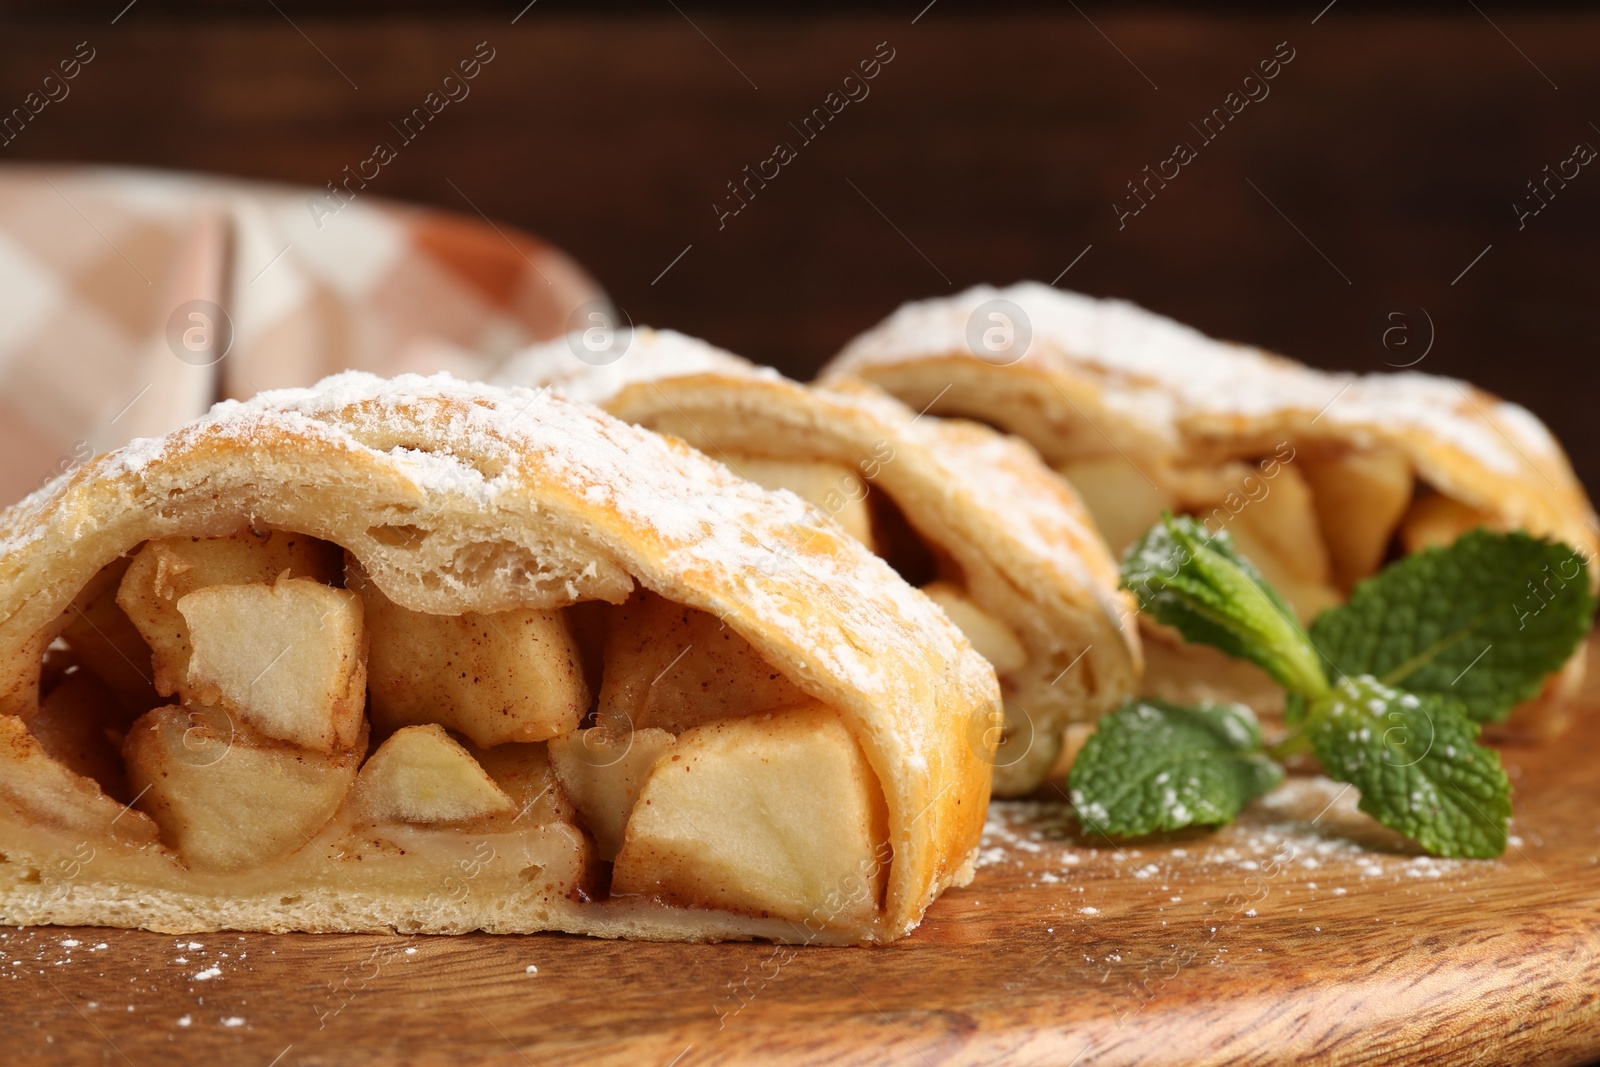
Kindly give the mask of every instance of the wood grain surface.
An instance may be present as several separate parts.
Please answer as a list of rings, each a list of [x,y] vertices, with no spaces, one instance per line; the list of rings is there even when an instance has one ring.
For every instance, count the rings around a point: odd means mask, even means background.
[[[187,937],[97,929],[40,928],[0,930],[0,1062],[251,1067],[552,1064],[695,1065],[740,1063],[931,1064],[1248,1064],[1313,1059],[1334,1063],[1583,1064],[1600,1052],[1600,796],[1600,712],[1591,693],[1575,727],[1557,745],[1502,750],[1517,792],[1512,846],[1501,861],[1440,861],[1423,856],[1355,810],[1353,793],[1320,777],[1297,776],[1228,829],[1118,846],[1080,833],[1062,804],[1035,801],[995,804],[977,881],[939,900],[914,936],[880,949],[787,948],[753,944],[694,946],[607,942],[560,935],[411,937],[216,934]]]

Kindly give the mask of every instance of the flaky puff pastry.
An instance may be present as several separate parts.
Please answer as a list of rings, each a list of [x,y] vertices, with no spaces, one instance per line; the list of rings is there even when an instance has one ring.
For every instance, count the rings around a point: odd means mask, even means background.
[[[745,483],[690,448],[554,394],[462,384],[448,377],[384,379],[348,373],[309,388],[222,404],[190,426],[98,458],[0,515],[0,923],[115,924],[181,932],[213,929],[570,932],[648,939],[768,938],[804,942],[886,941],[910,931],[943,887],[970,879],[992,777],[981,727],[999,708],[995,675],[940,610],[851,537],[815,525],[801,501]],[[746,643],[808,706],[744,723],[742,734],[713,721],[703,755],[736,734],[759,751],[768,719],[797,753],[818,736],[858,766],[863,806],[883,810],[886,878],[863,910],[857,897],[826,899],[804,915],[693,907],[647,890],[597,900],[592,841],[540,743],[485,746],[427,723],[396,731],[362,766],[359,783],[321,829],[273,863],[219,870],[185,862],[147,817],[148,797],[128,807],[52,758],[28,727],[40,717],[41,656],[82,590],[139,547],[286,530],[344,550],[350,589],[318,584],[289,571],[253,589],[260,605],[309,585],[332,604],[374,595],[385,610],[505,621],[504,613],[650,602],[722,622],[720,641]],[[183,742],[194,753],[239,751],[263,760],[285,742],[256,742],[238,715],[216,728],[215,709],[195,708]],[[333,755],[297,748],[299,762],[327,759],[349,774],[369,744],[364,724],[356,742],[324,739]],[[200,601],[194,593],[178,602],[194,632],[191,684],[202,655]]]
[[[995,793],[1015,796],[1040,787],[1057,764],[1069,724],[1092,721],[1135,692],[1143,662],[1129,596],[1118,589],[1117,569],[1075,492],[1044,465],[1026,443],[971,422],[923,416],[867,384],[843,382],[832,388],[806,386],[675,331],[634,330],[621,357],[597,367],[574,355],[583,348],[557,340],[526,351],[501,370],[499,380],[522,385],[547,384],[596,402],[627,421],[680,437],[736,472],[771,488],[789,488],[809,500],[821,524],[833,519],[886,557],[940,602],[996,667],[1006,699],[1006,718],[995,762]]]
[[[1227,528],[1307,621],[1394,555],[1449,540],[1477,525],[1560,539],[1591,560],[1597,547],[1595,512],[1559,444],[1534,414],[1463,382],[1414,372],[1362,375],[1324,373],[1249,346],[1222,342],[1124,301],[1087,297],[1034,282],[999,289],[982,285],[954,296],[908,304],[852,342],[824,369],[821,380],[874,382],[913,407],[979,420],[1022,436],[1079,488],[1116,551],[1167,509],[1197,514],[1215,529]],[[1274,690],[1258,672],[1149,629],[1147,687],[1169,697],[1249,697],[1270,703]],[[1558,697],[1581,682],[1581,649],[1539,701],[1518,711],[1511,722],[1542,734],[1559,726]]]

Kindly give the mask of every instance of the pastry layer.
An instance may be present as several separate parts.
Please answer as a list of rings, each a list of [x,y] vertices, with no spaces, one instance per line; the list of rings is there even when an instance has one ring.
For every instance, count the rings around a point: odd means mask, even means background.
[[[894,563],[908,580],[925,588],[997,667],[1008,712],[995,768],[995,792],[1005,796],[1036,789],[1056,765],[1066,724],[1094,719],[1134,693],[1142,663],[1137,634],[1114,564],[1076,493],[1052,474],[1028,445],[978,424],[922,416],[874,388],[856,383],[810,388],[675,331],[636,329],[621,360],[597,369],[578,360],[563,340],[540,346],[509,362],[500,379],[522,385],[548,384],[595,400],[630,422],[680,437],[736,472],[770,488],[789,488],[811,503],[819,528],[831,519]]]
[[[754,488],[690,449],[559,396],[463,384],[444,377],[387,381],[351,373],[317,386],[219,405],[210,416],[173,434],[100,457],[0,515],[0,705],[13,729],[38,717],[62,679],[40,671],[45,649],[76,615],[70,605],[147,542],[282,532],[335,545],[389,607],[432,617],[561,611],[648,595],[718,618],[794,688],[841,723],[880,791],[889,864],[880,908],[830,914],[827,938],[882,941],[908,932],[940,889],[969,874],[991,778],[987,753],[971,742],[967,725],[995,715],[999,698],[991,670],[937,608],[855,540],[816,529],[799,500]],[[387,843],[356,863],[322,857],[330,835],[350,837],[357,807],[347,803],[287,865],[209,873],[186,867],[152,830],[126,831],[145,820],[51,758],[39,759],[23,734],[0,778],[0,914],[6,922],[103,922],[176,928],[564,929],[618,936],[790,937],[794,926],[747,913],[669,907],[653,899],[584,901],[585,887],[561,872],[588,869],[557,839],[579,833],[581,817],[489,834],[506,874],[474,879],[465,902],[437,911],[435,872],[417,849],[390,863]],[[219,698],[251,753],[293,743],[349,751],[345,724],[320,732],[261,695],[200,637],[190,664],[172,716]],[[187,624],[233,640],[254,610],[295,618],[293,574],[240,608],[231,595],[179,599]],[[38,888],[86,839],[98,858],[43,896]],[[386,877],[363,883],[360,870],[415,871],[418,896],[385,894]],[[395,767],[452,767],[448,753],[422,746],[403,750]],[[509,794],[490,756],[510,744],[479,716],[484,767]],[[209,745],[223,728],[210,722],[166,736]],[[396,802],[359,809],[387,827],[411,807]],[[385,747],[408,733],[403,708],[383,724]],[[576,723],[555,712],[527,729],[563,731]],[[332,684],[345,684],[338,655],[321,657]]]
[[[1479,524],[1557,538],[1593,559],[1600,525],[1560,446],[1534,414],[1465,383],[1413,372],[1363,375],[1323,373],[1252,347],[1222,342],[1124,301],[1094,298],[1027,282],[1007,288],[977,287],[952,297],[908,304],[848,345],[823,371],[823,381],[869,380],[916,409],[972,418],[1022,436],[1079,489],[1116,551],[1167,509],[1197,514],[1215,529],[1227,529],[1306,619],[1343,598],[1352,584],[1397,554],[1451,539]],[[992,352],[977,342],[986,326],[1004,322],[1012,345]],[[1170,693],[1186,681],[1153,668],[1148,681]],[[1576,659],[1554,687],[1569,686],[1582,667]],[[1174,657],[1152,655],[1152,663],[1175,664]]]

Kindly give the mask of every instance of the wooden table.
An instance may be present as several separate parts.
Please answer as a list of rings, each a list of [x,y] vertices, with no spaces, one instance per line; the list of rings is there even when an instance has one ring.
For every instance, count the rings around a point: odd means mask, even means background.
[[[1160,1064],[1263,1063],[1319,1057],[1340,1063],[1583,1063],[1600,1052],[1600,707],[1554,746],[1503,752],[1517,793],[1512,845],[1502,861],[1441,861],[1422,856],[1354,810],[1353,794],[1322,778],[1295,778],[1226,831],[1119,847],[1081,834],[1060,804],[997,803],[976,882],[939,900],[915,935],[880,949],[786,949],[748,943],[698,946],[615,943],[564,936],[454,938],[214,934],[188,938],[129,931],[53,928],[0,931],[0,1060],[12,1065],[56,1063],[305,1067],[316,1065],[716,1064],[736,1062],[874,1064]]]

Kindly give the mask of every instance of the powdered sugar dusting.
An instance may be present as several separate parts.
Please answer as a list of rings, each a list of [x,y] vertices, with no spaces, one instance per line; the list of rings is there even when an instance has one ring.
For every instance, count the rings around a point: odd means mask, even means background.
[[[1270,952],[1278,937],[1292,930],[1307,934],[1406,921],[1406,911],[1385,897],[1460,892],[1467,898],[1475,882],[1495,875],[1500,864],[1396,854],[1393,840],[1363,833],[1373,826],[1330,779],[1290,779],[1272,804],[1253,804],[1236,824],[1211,833],[1200,831],[1121,843],[1080,827],[1067,804],[1051,801],[995,801],[990,808],[974,892],[1023,895],[1029,899],[1011,907],[1011,915],[1034,916],[1051,938],[1036,972],[1054,974],[1075,966],[1085,967],[1094,986],[1123,992],[1125,1010],[1138,1010],[1144,997],[1191,966],[1217,966],[1239,951]],[[1350,896],[1364,904],[1330,912],[1326,902]]]
[[[854,620],[870,632],[871,643],[865,650],[843,640],[819,642],[801,603],[771,596],[772,541],[799,541],[808,507],[791,493],[769,493],[732,476],[720,465],[689,450],[672,448],[655,435],[599,414],[595,409],[546,392],[467,385],[442,375],[427,380],[411,376],[389,381],[350,373],[326,381],[310,392],[268,393],[231,411],[224,405],[213,418],[247,426],[251,416],[285,411],[315,417],[333,414],[379,424],[409,421],[411,400],[423,396],[453,401],[448,440],[465,442],[469,453],[513,460],[508,442],[535,453],[545,474],[557,476],[592,503],[616,508],[626,522],[660,537],[669,553],[668,569],[680,573],[707,567],[738,578],[745,594],[781,617],[798,644],[815,646],[831,672],[870,692],[881,676],[872,663],[882,640],[908,651],[926,633],[948,663],[960,657],[952,641],[939,642],[946,629],[933,624],[934,613],[893,578],[888,568],[866,551],[793,552],[784,576],[818,592],[842,582],[866,592]],[[457,491],[491,504],[506,487],[505,478],[483,478],[474,465],[437,451],[426,459],[404,451],[395,458],[425,489]]]
[[[512,386],[549,386],[572,398],[601,404],[632,383],[707,372],[776,378],[777,372],[771,368],[760,368],[731,353],[676,331],[642,327],[618,335],[616,345],[623,353],[611,362],[590,362],[577,354],[583,347],[581,336],[576,334],[526,348],[511,357],[491,378],[493,384]]]
[[[958,432],[933,420],[923,420],[905,429],[921,438],[932,460],[948,471],[951,490],[969,495],[971,508],[981,514],[1002,517],[1003,537],[1017,541],[1023,558],[1042,568],[1053,571],[1094,598],[1107,618],[1120,628],[1128,612],[1119,600],[1117,567],[1075,493],[1065,482],[1053,477],[1033,484],[1011,474],[1041,462],[1031,448],[1017,438],[989,432]],[[959,435],[959,446],[950,440]]]
[[[996,801],[991,804],[979,853],[980,887],[985,876],[1046,891],[1055,902],[1065,893],[1073,915],[1091,918],[1113,910],[1145,906],[1160,914],[1204,903],[1209,910],[1219,885],[1251,890],[1249,901],[1229,910],[1230,923],[1255,917],[1270,896],[1301,909],[1317,899],[1363,893],[1376,896],[1432,883],[1446,893],[1501,873],[1505,861],[1441,859],[1424,854],[1359,811],[1356,791],[1323,776],[1291,776],[1283,785],[1249,806],[1236,823],[1213,832],[1195,831],[1133,842],[1114,841],[1083,826],[1066,803],[1047,801]]]
[[[849,373],[864,367],[967,354],[966,331],[969,318],[983,302],[1003,298],[1021,307],[1030,320],[1034,340],[1018,367],[1086,376],[1102,387],[1102,402],[1147,434],[1174,444],[1217,418],[1262,416],[1294,410],[1348,429],[1380,430],[1391,425],[1411,426],[1450,444],[1490,469],[1514,475],[1525,469],[1519,450],[1540,461],[1560,456],[1554,439],[1531,413],[1448,380],[1415,373],[1358,376],[1315,371],[1252,347],[1217,341],[1183,324],[1120,300],[1094,298],[1027,281],[1004,289],[981,285],[951,297],[908,304],[846,347],[827,373]]]
[[[524,351],[507,365],[497,380],[520,386],[549,386],[570,395],[602,402],[616,398],[629,386],[697,375],[697,388],[748,389],[757,384],[781,392],[790,412],[816,414],[816,421],[834,432],[859,436],[863,456],[872,454],[874,444],[888,442],[896,456],[910,448],[951,496],[966,498],[966,510],[980,522],[986,515],[1004,519],[993,524],[992,537],[999,542],[1014,542],[1016,549],[996,552],[998,560],[1026,560],[1028,565],[1054,572],[1056,580],[1085,593],[1115,625],[1126,613],[1116,596],[1117,570],[1072,491],[1052,475],[1030,482],[1021,476],[1040,462],[1024,441],[976,427],[955,427],[936,418],[925,419],[877,389],[811,387],[786,379],[771,367],[759,367],[737,355],[675,331],[637,329],[625,354],[613,364],[592,365],[576,357],[568,340],[553,341]],[[681,413],[680,400],[660,389],[635,391],[645,406]],[[634,413],[640,405],[633,402],[615,410]]]

